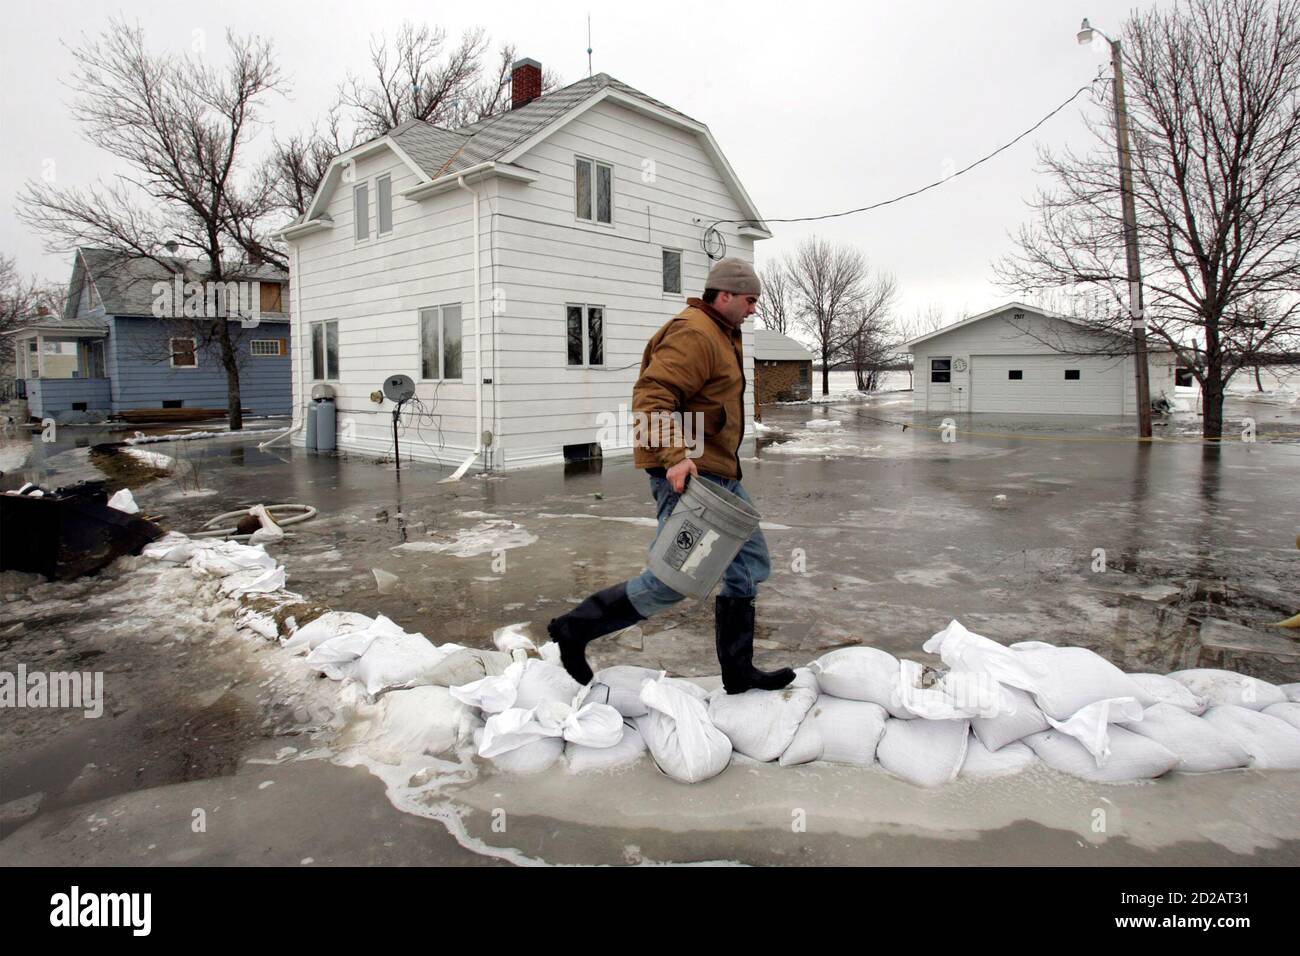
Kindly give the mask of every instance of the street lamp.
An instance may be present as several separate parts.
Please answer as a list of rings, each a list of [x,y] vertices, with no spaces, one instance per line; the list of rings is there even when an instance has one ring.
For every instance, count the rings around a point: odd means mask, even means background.
[[[1140,434],[1143,439],[1152,438],[1152,429],[1146,331],[1139,256],[1129,137],[1129,123],[1125,102],[1121,44],[1095,28],[1084,18],[1077,36],[1080,45],[1092,44],[1094,32],[1101,35],[1111,46],[1113,73],[1113,91],[1121,191],[1121,198],[1127,261],[1131,331],[1134,343],[1136,385]]]

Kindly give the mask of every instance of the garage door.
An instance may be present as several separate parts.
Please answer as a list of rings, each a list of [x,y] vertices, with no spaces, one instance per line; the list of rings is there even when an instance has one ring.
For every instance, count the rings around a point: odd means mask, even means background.
[[[1040,355],[1002,356],[998,355],[971,355],[971,410],[977,412],[1107,415],[1124,415],[1125,363],[1122,359],[1094,356]]]

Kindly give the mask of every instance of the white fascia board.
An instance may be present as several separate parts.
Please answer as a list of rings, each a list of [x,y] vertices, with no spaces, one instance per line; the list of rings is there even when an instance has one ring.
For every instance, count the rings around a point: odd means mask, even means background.
[[[536,181],[539,177],[537,173],[522,167],[500,162],[486,162],[410,187],[399,194],[404,198],[410,200],[420,200],[459,188],[458,181],[462,176],[468,181],[479,182],[493,176],[503,179],[528,184]]]
[[[333,228],[333,221],[327,217],[323,217],[288,226],[272,234],[272,238],[278,239],[282,241],[293,241],[321,230]]]
[[[385,135],[339,154],[332,159],[317,191],[306,211],[306,221],[319,220],[318,207],[332,196],[345,165],[367,157],[384,149],[390,149],[423,184],[429,182],[429,175],[390,137]]]

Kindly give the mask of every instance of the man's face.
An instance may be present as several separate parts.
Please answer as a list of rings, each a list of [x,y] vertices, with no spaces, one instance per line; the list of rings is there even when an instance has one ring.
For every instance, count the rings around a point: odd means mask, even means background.
[[[724,291],[720,291],[713,304],[714,308],[735,327],[742,325],[745,319],[755,312],[758,295],[748,295],[736,294]]]

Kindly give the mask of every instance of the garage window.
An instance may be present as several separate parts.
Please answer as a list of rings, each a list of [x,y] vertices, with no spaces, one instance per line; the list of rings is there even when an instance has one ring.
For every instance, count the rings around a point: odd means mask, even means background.
[[[1064,379],[1068,381],[1075,381],[1080,380],[1081,376],[1079,369],[1064,369]]]
[[[930,362],[930,381],[933,383],[947,383],[951,381],[951,359],[932,359]]]
[[[1023,379],[1023,370],[1008,370],[1008,380],[1013,380],[1018,381]]]

